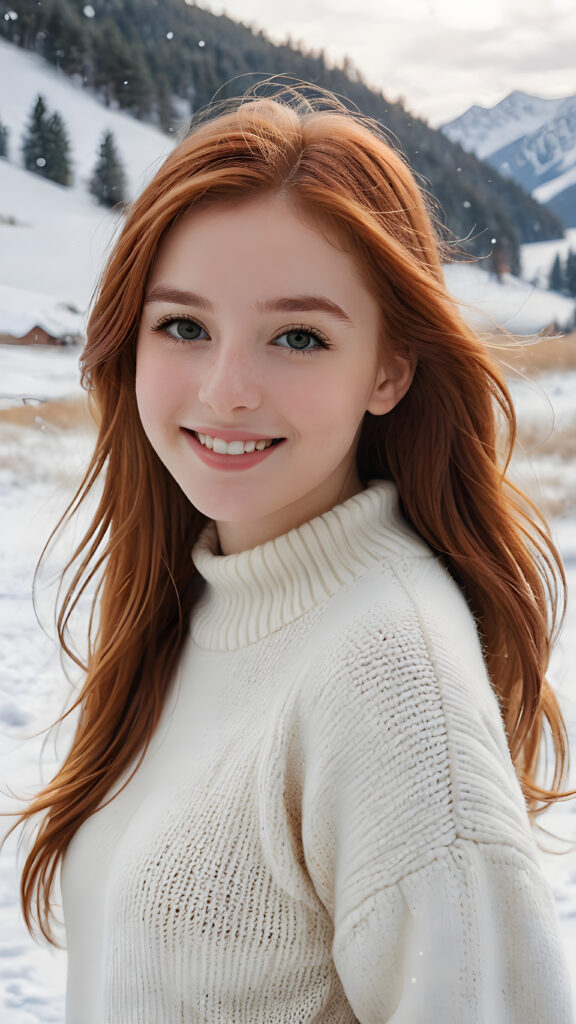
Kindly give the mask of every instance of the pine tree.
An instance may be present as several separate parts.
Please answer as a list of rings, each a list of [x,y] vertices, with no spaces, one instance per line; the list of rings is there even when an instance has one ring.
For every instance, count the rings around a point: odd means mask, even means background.
[[[84,69],[84,55],[89,49],[89,40],[85,17],[80,20],[78,14],[66,0],[53,0],[49,6],[45,4],[46,10],[43,28],[43,54],[45,58],[68,74],[82,74]]]
[[[564,290],[564,274],[559,254],[557,252],[549,277],[549,289],[553,291],[560,292]]]
[[[104,132],[100,142],[99,154],[89,184],[89,190],[102,205],[112,207],[126,201],[126,175],[119,155],[116,146],[112,132],[108,130]]]
[[[8,155],[8,128],[0,122],[0,157],[6,158]]]
[[[25,168],[29,170],[62,185],[71,185],[72,175],[70,156],[70,143],[67,130],[61,115],[56,111],[49,116],[43,96],[38,95],[30,116],[30,121],[25,133],[22,148]]]
[[[107,106],[115,102],[123,109],[128,109],[137,117],[142,117],[150,111],[153,102],[154,90],[143,47],[125,39],[116,23],[111,18],[104,18],[95,26],[93,43],[94,83],[97,89],[101,90]]]
[[[45,176],[46,156],[45,156],[47,133],[47,107],[42,95],[38,95],[30,115],[30,119],[23,138],[22,149],[24,165],[26,169]]]
[[[62,117],[58,112],[54,112],[50,117],[47,123],[46,146],[46,177],[59,184],[68,186],[72,183],[71,150],[68,132]]]
[[[576,253],[571,249],[570,249],[567,257],[565,275],[565,287],[567,292],[572,296],[576,296]]]

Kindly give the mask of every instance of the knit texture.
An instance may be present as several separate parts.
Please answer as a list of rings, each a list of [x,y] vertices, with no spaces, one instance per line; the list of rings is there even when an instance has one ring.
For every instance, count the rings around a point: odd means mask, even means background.
[[[499,706],[487,676],[472,615],[457,585],[425,543],[402,521],[394,484],[374,480],[366,490],[305,525],[250,551],[219,556],[215,526],[208,523],[192,554],[206,585],[158,728],[142,764],[126,787],[81,826],[67,851],[62,870],[63,903],[69,950],[67,1024],[384,1024],[571,1024],[570,988],[553,898],[543,875],[519,785],[509,755]]]

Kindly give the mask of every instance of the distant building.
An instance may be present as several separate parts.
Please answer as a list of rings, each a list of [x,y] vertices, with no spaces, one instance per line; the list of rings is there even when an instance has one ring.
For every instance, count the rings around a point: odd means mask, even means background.
[[[80,340],[79,336],[62,335],[64,336],[50,334],[40,326],[35,326],[23,336],[19,337],[7,332],[0,330],[0,344],[29,345],[39,344],[40,345],[56,345],[77,344]]]
[[[74,305],[51,296],[31,292],[21,289],[0,285],[0,343],[19,345],[60,345],[81,344],[84,340],[82,325],[83,315]]]

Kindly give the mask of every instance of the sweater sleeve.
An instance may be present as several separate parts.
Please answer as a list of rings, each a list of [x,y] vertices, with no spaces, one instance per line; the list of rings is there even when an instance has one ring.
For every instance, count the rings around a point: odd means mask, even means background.
[[[352,1010],[361,1024],[569,1024],[573,1021],[570,989],[552,894],[542,873],[522,794],[510,758],[498,706],[480,659],[470,658],[474,671],[456,656],[449,636],[434,636],[408,609],[400,607],[384,622],[380,616],[365,617],[339,636],[329,664],[318,661],[302,713],[303,744],[302,841],[306,866],[316,892],[333,921],[333,960]]]

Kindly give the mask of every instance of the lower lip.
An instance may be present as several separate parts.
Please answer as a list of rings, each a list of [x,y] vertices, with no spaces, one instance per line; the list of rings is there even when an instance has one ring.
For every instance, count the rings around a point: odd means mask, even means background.
[[[208,466],[224,470],[237,470],[248,469],[261,463],[273,452],[278,450],[284,444],[284,439],[260,451],[258,450],[240,455],[227,455],[214,452],[201,443],[192,432],[182,428],[184,434],[188,442],[201,460]]]

